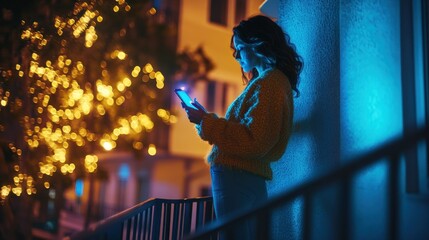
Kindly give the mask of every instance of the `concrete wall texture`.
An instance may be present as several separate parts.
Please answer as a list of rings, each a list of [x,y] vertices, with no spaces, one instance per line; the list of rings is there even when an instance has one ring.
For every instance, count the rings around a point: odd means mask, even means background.
[[[280,5],[278,22],[290,36],[298,51],[304,60],[304,66],[299,87],[302,96],[295,99],[295,129],[283,160],[273,164],[274,180],[268,184],[270,194],[274,195],[299,184],[306,180],[346,163],[348,159],[368,151],[403,133],[403,111],[408,111],[402,107],[401,69],[401,28],[400,1],[380,0],[331,0],[309,1],[282,0]],[[387,164],[382,162],[358,174],[352,184],[351,239],[386,239],[388,235],[387,230],[387,179],[388,171]],[[426,226],[429,221],[429,204],[427,196],[415,197],[405,192],[404,184],[405,178],[401,176],[400,202],[401,206],[400,239],[428,239],[429,231]],[[338,199],[336,186],[331,186],[316,193],[312,202],[314,230],[311,239],[338,239],[338,227],[336,223],[340,214],[338,207],[341,203]],[[300,239],[302,235],[302,201],[299,199],[281,209],[273,218],[273,239]],[[405,171],[402,163],[401,172]]]

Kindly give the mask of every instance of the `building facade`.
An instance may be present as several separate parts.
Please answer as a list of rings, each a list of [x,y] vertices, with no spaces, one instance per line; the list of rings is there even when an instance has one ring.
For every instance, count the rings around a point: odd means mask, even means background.
[[[113,151],[97,154],[100,167],[106,171],[107,178],[99,180],[89,178],[76,183],[74,188],[66,192],[67,207],[70,211],[61,213],[59,236],[63,236],[86,227],[92,222],[105,218],[151,198],[164,198],[173,199],[206,196],[211,194],[209,169],[204,159],[210,148],[209,144],[199,139],[193,125],[188,120],[177,98],[171,90],[171,111],[177,118],[177,122],[169,126],[168,138],[154,134],[154,138],[166,139],[167,147],[158,147],[155,154],[144,152],[140,155],[129,152],[121,152]],[[258,14],[262,0],[222,0],[218,1],[200,0],[163,1],[158,0],[153,2],[157,12],[159,21],[166,21],[177,33],[176,44],[178,53],[187,51],[191,53],[200,48],[211,61],[214,67],[204,78],[198,79],[193,84],[193,89],[186,85],[187,81],[178,77],[174,79],[173,88],[185,87],[189,93],[210,110],[223,116],[227,107],[239,93],[242,87],[240,66],[232,56],[230,45],[232,27],[242,19],[251,15]]]

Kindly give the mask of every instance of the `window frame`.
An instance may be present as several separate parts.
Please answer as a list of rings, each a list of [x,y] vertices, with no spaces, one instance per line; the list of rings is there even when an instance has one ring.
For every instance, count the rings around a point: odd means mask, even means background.
[[[209,9],[208,20],[210,23],[225,27],[228,26],[228,6],[229,0],[210,0],[208,5]],[[214,4],[218,4],[217,7],[219,8],[213,8]],[[214,11],[218,11],[219,12],[214,12]]]
[[[403,115],[403,133],[407,134],[415,132],[424,125],[429,126],[429,73],[428,69],[429,59],[428,46],[429,38],[428,34],[429,20],[428,21],[429,7],[427,1],[423,0],[408,1],[404,0],[400,2],[400,7],[401,65],[402,93]],[[429,161],[428,157],[429,149],[429,136],[425,141],[409,148],[404,154],[405,162],[405,192],[411,194],[429,194]]]
[[[427,128],[429,125],[429,1],[421,0],[422,28],[423,62],[423,75],[425,87],[425,122]],[[426,155],[426,180],[427,178],[426,185],[426,190],[429,191],[429,157]],[[426,154],[429,154],[429,135],[426,138]]]

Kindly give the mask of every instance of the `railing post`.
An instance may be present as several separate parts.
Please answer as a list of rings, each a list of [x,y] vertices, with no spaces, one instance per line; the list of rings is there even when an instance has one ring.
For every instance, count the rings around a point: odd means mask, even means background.
[[[340,211],[341,211],[339,215],[339,226],[340,226],[338,239],[349,239],[350,227],[350,216],[351,184],[351,176],[346,176],[340,184],[340,193],[341,195],[339,199],[340,199]]]
[[[140,236],[142,232],[141,225],[142,218],[141,213],[140,213],[136,215],[136,224],[134,230],[135,228],[135,234],[134,232],[135,239],[140,239]]]
[[[173,206],[173,213],[172,230],[172,235],[173,239],[178,237],[179,229],[180,229],[179,226],[180,219],[179,218],[179,212],[181,203],[174,203]]]
[[[399,162],[400,156],[396,155],[388,159],[389,171],[389,188],[388,205],[389,207],[387,217],[388,215],[388,231],[389,239],[394,240],[398,239],[399,225],[399,189],[398,178]]]
[[[204,202],[197,202],[196,213],[196,222],[195,229],[197,229],[203,226],[204,224],[204,219],[205,209]]]
[[[312,204],[312,198],[311,193],[307,192],[304,194],[303,203],[303,240],[310,240],[311,238],[311,231],[312,231],[311,227],[311,223],[312,219],[311,220]]]
[[[183,205],[183,235],[187,235],[190,233],[191,229],[191,224],[192,210],[192,206],[193,208],[192,202],[185,202]]]
[[[123,233],[125,226],[125,222],[121,223],[123,224],[118,224],[117,226],[113,227],[110,229],[109,230],[105,236],[105,239],[121,239],[123,237]]]
[[[151,223],[153,227],[153,231],[152,234],[151,239],[159,239],[160,235],[161,218],[162,214],[162,205],[164,204],[156,203],[154,207],[153,216],[153,222]]]
[[[271,239],[270,234],[270,228],[269,228],[271,224],[271,212],[263,212],[255,219],[249,219],[248,221],[254,220],[254,222],[256,225],[257,230],[256,239]]]
[[[149,209],[146,209],[142,214],[142,238],[144,239],[148,239],[148,233],[149,235],[148,230],[150,228],[146,227],[148,226],[148,213]]]
[[[164,215],[163,224],[163,239],[171,239],[169,238],[171,231],[170,232],[171,221],[171,210],[172,204],[170,203],[164,203],[164,208],[163,217]]]

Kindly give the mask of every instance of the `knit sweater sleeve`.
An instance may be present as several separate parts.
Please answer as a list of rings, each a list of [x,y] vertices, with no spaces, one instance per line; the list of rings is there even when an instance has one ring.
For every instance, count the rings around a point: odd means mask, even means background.
[[[236,119],[219,118],[209,114],[204,117],[199,127],[199,133],[202,139],[214,144],[224,153],[242,158],[253,159],[259,159],[268,153],[278,141],[281,127],[282,127],[285,101],[286,96],[283,83],[281,85],[281,80],[275,79],[263,79],[250,88],[245,97],[237,108],[240,108],[241,116]]]

